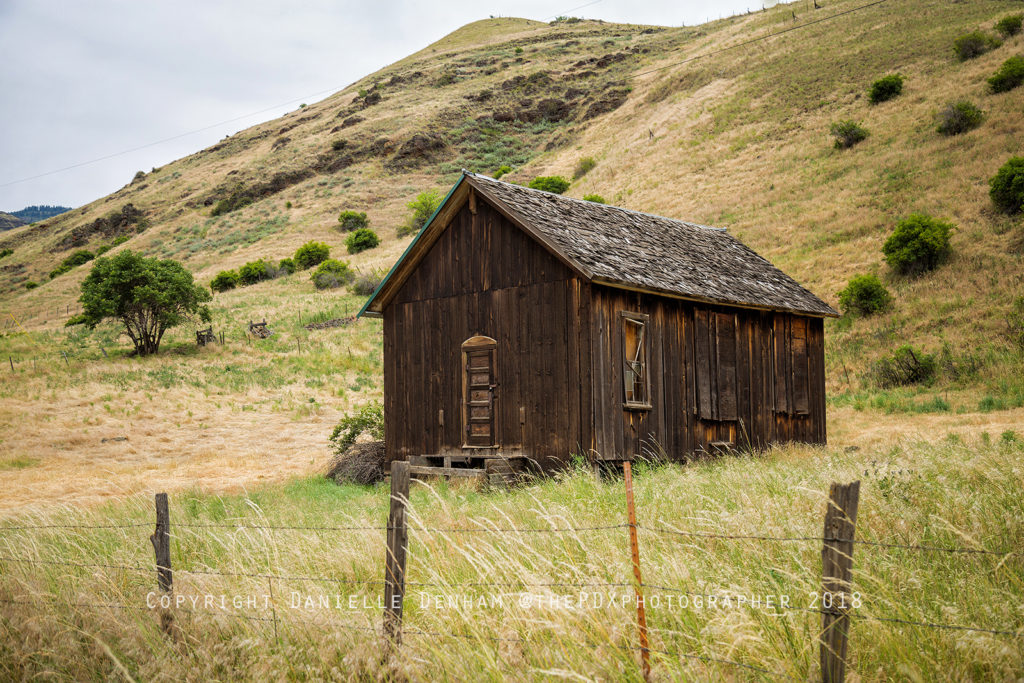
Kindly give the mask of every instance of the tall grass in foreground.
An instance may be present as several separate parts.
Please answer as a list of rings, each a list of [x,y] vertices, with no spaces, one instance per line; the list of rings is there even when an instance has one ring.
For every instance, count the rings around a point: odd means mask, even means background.
[[[386,675],[380,648],[380,586],[345,583],[381,580],[388,487],[363,488],[307,479],[227,498],[192,492],[171,498],[172,548],[176,595],[216,597],[217,605],[176,613],[177,640],[167,640],[145,603],[156,582],[154,572],[0,562],[0,678],[106,679],[124,672],[137,679],[377,678]],[[794,446],[773,450],[760,457],[726,457],[692,464],[636,467],[636,496],[641,556],[648,603],[653,649],[739,662],[802,679],[817,677],[818,614],[795,610],[680,606],[678,590],[721,596],[787,596],[792,606],[809,606],[820,585],[820,543],[691,538],[655,533],[648,528],[738,535],[819,536],[829,482],[862,479],[857,538],[885,542],[1018,550],[1024,540],[1024,443],[1011,432],[970,445],[952,438],[936,444],[912,443],[883,452],[852,452]],[[635,633],[628,541],[625,529],[545,533],[442,531],[454,528],[579,528],[624,523],[625,505],[621,480],[596,480],[583,467],[512,490],[487,492],[440,482],[413,485],[404,638],[396,673],[415,680],[591,678],[640,680]],[[1013,630],[1024,624],[1024,560],[1019,556],[960,555],[858,545],[854,555],[854,588],[863,598],[862,614]],[[1020,638],[942,630],[854,619],[851,632],[850,667],[861,679],[995,679],[1017,676],[1024,667]],[[137,498],[88,511],[68,509],[6,521],[5,526],[24,524],[145,524],[124,529],[0,531],[0,557],[151,567],[152,499]],[[771,678],[757,671],[657,651],[653,656],[654,679]],[[260,530],[241,525],[374,527],[382,530]],[[185,569],[293,577],[273,580],[194,573]],[[582,592],[589,596],[583,607],[564,607]],[[224,524],[229,528],[186,528],[185,524]],[[552,583],[599,584],[592,587],[539,586]],[[102,603],[125,604],[133,609],[90,607]],[[321,595],[329,596],[330,608],[316,606]],[[230,605],[236,595],[255,604]]]

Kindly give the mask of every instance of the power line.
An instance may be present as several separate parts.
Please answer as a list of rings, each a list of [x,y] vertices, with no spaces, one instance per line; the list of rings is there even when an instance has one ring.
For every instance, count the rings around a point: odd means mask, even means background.
[[[0,187],[6,187],[89,165],[172,141],[254,116],[272,111],[291,104],[326,94],[338,92],[344,89],[344,86],[327,89],[297,98],[269,107],[176,135],[128,149],[31,176],[11,181],[0,183]]]
[[[877,0],[873,2],[802,24],[784,29],[780,31],[744,41],[736,44],[691,57],[683,60],[635,74],[634,77],[640,77],[678,66],[704,58],[749,45],[793,31],[805,28],[812,25],[824,22],[884,3],[888,0]]]

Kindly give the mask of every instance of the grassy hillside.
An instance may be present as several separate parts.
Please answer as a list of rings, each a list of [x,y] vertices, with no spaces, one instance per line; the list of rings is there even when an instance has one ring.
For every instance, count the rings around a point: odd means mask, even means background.
[[[0,263],[1,353],[14,368],[0,389],[0,441],[11,455],[0,476],[15,491],[0,501],[8,509],[41,499],[87,500],[152,488],[157,472],[173,487],[201,479],[228,490],[306,470],[324,454],[326,435],[342,413],[380,394],[380,324],[366,319],[344,328],[309,331],[306,322],[351,315],[362,299],[340,289],[317,293],[304,272],[215,296],[213,327],[228,343],[196,350],[193,327],[173,329],[159,358],[131,359],[114,326],[65,329],[88,264],[49,280],[49,272],[76,249],[109,246],[180,260],[205,284],[219,271],[262,257],[276,262],[310,239],[324,240],[362,272],[389,267],[412,239],[395,234],[419,191],[445,190],[463,168],[488,173],[508,164],[517,183],[545,173],[571,176],[582,158],[592,157],[597,165],[568,189],[573,197],[595,192],[622,206],[726,227],[829,302],[854,273],[877,272],[896,297],[893,310],[873,318],[827,322],[830,435],[860,445],[879,414],[922,415],[941,429],[1014,422],[1024,406],[1024,361],[1007,334],[1009,311],[1024,282],[1022,221],[993,211],[986,183],[1008,156],[1021,153],[1023,88],[999,95],[987,94],[984,80],[1008,57],[1024,50],[1019,34],[980,58],[960,63],[951,52],[953,39],[1020,9],[1014,1],[887,3],[857,10],[861,3],[842,0],[816,10],[802,2],[693,27],[663,28],[586,21],[549,24],[510,18],[477,21],[331,97],[238,133],[184,159],[138,175],[119,191],[86,206],[0,236],[0,248],[15,250]],[[955,222],[950,261],[916,280],[893,276],[879,250],[898,219],[917,210]],[[907,341],[938,357],[939,377],[923,387],[882,390],[871,378],[872,363]],[[948,101],[970,98],[986,112],[980,128],[949,139],[935,132],[935,115]],[[336,218],[342,209],[366,211],[382,245],[348,259]],[[871,134],[852,150],[833,149],[828,126],[841,119],[859,120]],[[907,77],[902,96],[871,106],[866,93],[873,79],[896,71]],[[276,333],[269,341],[247,340],[245,324],[266,318]],[[95,464],[115,472],[116,487]],[[71,486],[59,475],[80,474]]]

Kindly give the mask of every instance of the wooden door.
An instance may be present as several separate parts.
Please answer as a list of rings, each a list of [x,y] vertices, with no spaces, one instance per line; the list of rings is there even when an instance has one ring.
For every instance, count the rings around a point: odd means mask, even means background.
[[[495,390],[497,386],[495,379],[495,360],[496,344],[493,339],[486,337],[473,337],[463,344],[464,375],[463,382],[464,404],[464,446],[469,447],[493,447],[497,445],[495,430]]]

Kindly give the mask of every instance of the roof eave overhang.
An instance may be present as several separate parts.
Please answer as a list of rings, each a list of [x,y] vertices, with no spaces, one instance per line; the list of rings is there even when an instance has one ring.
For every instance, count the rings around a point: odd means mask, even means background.
[[[829,307],[831,312],[815,311],[786,307],[762,305],[689,295],[662,289],[640,286],[635,284],[609,278],[596,277],[591,280],[595,284],[614,288],[704,304],[772,312],[779,312],[811,317],[824,318],[828,317],[835,318],[840,317],[839,313]]]

